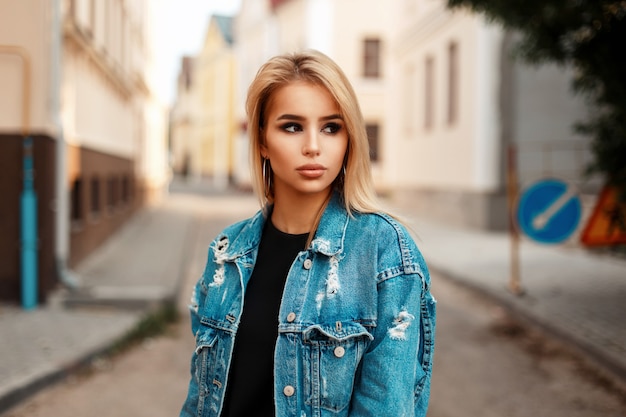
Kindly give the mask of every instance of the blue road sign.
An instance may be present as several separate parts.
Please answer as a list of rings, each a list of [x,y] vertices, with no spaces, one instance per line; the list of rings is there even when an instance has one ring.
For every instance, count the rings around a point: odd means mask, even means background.
[[[571,186],[562,181],[554,179],[546,179],[535,183],[524,192],[520,199],[517,212],[517,223],[521,230],[530,238],[541,243],[552,244],[560,243],[567,239],[577,228],[581,215],[581,202]]]

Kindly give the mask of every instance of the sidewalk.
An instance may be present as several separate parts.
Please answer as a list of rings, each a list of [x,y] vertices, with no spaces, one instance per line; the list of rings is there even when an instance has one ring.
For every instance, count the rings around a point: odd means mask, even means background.
[[[418,243],[431,269],[490,296],[515,314],[553,334],[584,353],[624,383],[626,379],[626,260],[604,255],[593,254],[581,248],[540,245],[522,237],[520,248],[520,280],[524,295],[516,296],[509,290],[510,266],[510,239],[507,233],[492,233],[454,228],[416,218],[412,223],[419,237]]]
[[[74,272],[79,282],[79,289],[75,291],[61,290],[51,296],[47,304],[38,306],[35,310],[25,311],[16,305],[0,305],[0,413],[43,387],[64,377],[90,362],[109,349],[126,335],[142,320],[149,309],[174,300],[178,293],[178,287],[186,261],[186,248],[197,219],[193,211],[181,206],[180,199],[172,198],[157,206],[144,209],[138,213],[118,232],[77,268]]]
[[[82,290],[63,297],[64,304],[74,307],[93,306],[98,308],[68,308],[55,301],[28,313],[16,307],[0,306],[0,412],[46,385],[68,375],[80,365],[87,363],[120,339],[139,322],[147,310],[161,303],[174,300],[179,296],[181,279],[187,272],[189,251],[187,247],[210,222],[216,234],[225,222],[254,212],[256,205],[255,197],[244,195],[191,197],[175,192],[159,206],[141,211],[120,231],[76,270]],[[412,222],[418,237],[418,243],[431,269],[491,296],[515,313],[570,342],[626,382],[626,260],[597,256],[579,249],[541,246],[525,240],[521,246],[521,283],[527,294],[521,297],[515,296],[507,289],[509,274],[509,241],[506,234],[463,230],[415,218]],[[222,199],[215,204],[212,198]]]

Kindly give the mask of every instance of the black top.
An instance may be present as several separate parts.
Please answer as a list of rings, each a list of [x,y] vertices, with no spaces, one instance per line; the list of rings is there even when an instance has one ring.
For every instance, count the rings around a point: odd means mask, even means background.
[[[274,417],[275,413],[274,406],[273,371],[275,343],[278,336],[278,315],[286,277],[292,264],[298,253],[304,249],[309,234],[290,235],[280,231],[268,220],[264,229],[260,244],[256,263],[245,293],[243,312],[236,338],[224,403],[221,417]]]

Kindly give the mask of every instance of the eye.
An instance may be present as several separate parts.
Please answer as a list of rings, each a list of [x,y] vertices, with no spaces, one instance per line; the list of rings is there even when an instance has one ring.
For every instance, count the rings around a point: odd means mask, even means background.
[[[340,131],[342,127],[339,123],[329,123],[323,127],[322,132],[326,133],[327,134],[334,134]]]
[[[281,126],[281,128],[285,131],[291,133],[295,133],[301,131],[302,131],[302,127],[299,124],[295,123],[288,123]]]

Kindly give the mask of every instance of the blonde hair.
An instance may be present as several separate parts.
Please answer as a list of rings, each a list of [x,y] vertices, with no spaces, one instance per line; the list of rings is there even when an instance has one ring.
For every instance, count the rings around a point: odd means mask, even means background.
[[[273,95],[278,89],[295,81],[303,81],[322,86],[331,94],[338,106],[346,127],[348,138],[348,144],[344,161],[345,174],[340,173],[334,184],[335,189],[341,192],[346,209],[351,215],[353,211],[360,212],[374,212],[380,210],[373,184],[370,165],[369,146],[365,125],[356,95],[349,81],[341,69],[332,59],[318,51],[311,50],[302,52],[280,55],[272,58],[259,69],[248,90],[246,108],[250,138],[250,152],[253,187],[263,208],[274,201],[273,187],[268,188],[263,173],[263,158],[260,151],[263,139],[262,132]],[[265,174],[272,176],[271,171]]]

